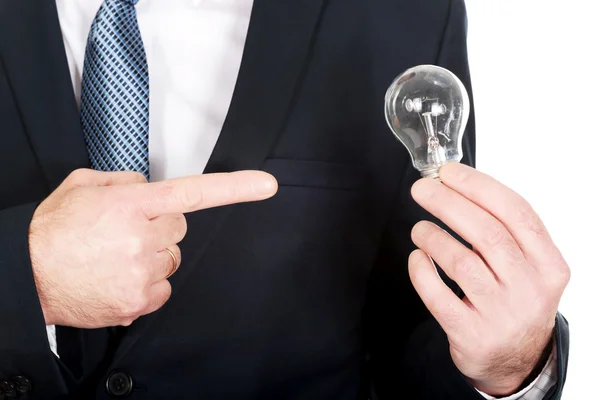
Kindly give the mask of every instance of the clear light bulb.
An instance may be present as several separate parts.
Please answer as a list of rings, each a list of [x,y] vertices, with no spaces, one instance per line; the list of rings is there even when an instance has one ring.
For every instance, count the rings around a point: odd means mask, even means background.
[[[462,82],[451,72],[441,67],[430,65],[423,65],[409,69],[397,78],[390,87],[386,95],[385,108],[387,122],[394,135],[402,142],[409,152],[414,166],[425,177],[439,178],[439,168],[449,162],[459,162],[462,158],[462,138],[469,118],[470,106],[468,94]]]

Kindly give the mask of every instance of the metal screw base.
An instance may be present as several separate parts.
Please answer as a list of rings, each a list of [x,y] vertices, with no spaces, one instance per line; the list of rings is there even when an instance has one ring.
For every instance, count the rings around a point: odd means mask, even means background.
[[[439,168],[435,168],[437,169],[425,170],[427,171],[421,171],[421,176],[424,178],[431,178],[439,180],[440,178],[439,172]]]

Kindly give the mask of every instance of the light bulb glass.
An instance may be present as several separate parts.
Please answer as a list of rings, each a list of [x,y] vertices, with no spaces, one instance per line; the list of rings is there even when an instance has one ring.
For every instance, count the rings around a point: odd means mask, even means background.
[[[385,97],[385,112],[388,125],[396,137],[402,142],[409,152],[414,166],[425,177],[439,177],[439,169],[448,162],[459,162],[462,158],[462,138],[469,118],[470,108],[468,93],[459,78],[446,69],[431,65],[423,65],[409,69],[397,78],[390,87]]]

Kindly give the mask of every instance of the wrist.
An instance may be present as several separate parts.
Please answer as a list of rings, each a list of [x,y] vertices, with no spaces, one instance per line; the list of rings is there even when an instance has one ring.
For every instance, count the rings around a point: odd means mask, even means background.
[[[45,284],[40,278],[39,280],[37,276],[34,271],[34,279],[38,295],[39,300],[43,315],[46,326],[53,325],[59,325],[59,321],[56,317],[56,312],[54,312],[54,308],[48,296],[46,296]]]
[[[502,381],[498,380],[493,382],[487,381],[481,381],[470,379],[469,380],[475,389],[495,398],[507,397],[519,392],[525,385],[523,383],[525,380],[526,376],[518,376],[514,377],[504,377]]]
[[[468,378],[470,382],[476,389],[493,397],[507,397],[516,394],[529,386],[542,372],[547,362],[551,355],[554,343],[554,338],[552,332],[546,346],[537,360],[533,367],[527,368],[520,372],[516,371],[515,373],[498,377],[491,379],[480,380]]]
[[[38,254],[40,236],[36,234],[35,221],[35,213],[34,218],[30,224],[28,241],[29,247],[29,255],[34,281],[46,326],[59,324],[54,315],[51,298],[48,294],[49,290],[47,280],[44,276],[43,269],[39,260],[44,258]]]

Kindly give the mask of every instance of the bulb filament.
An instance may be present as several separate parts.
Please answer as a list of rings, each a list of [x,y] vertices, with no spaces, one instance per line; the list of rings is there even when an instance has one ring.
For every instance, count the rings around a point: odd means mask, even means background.
[[[445,164],[447,160],[445,147],[441,144],[438,135],[443,136],[448,143],[451,139],[442,132],[438,132],[437,125],[437,116],[443,115],[447,112],[447,108],[444,104],[439,103],[439,99],[430,99],[426,98],[423,100],[419,98],[405,100],[405,106],[408,112],[413,112],[417,113],[427,135],[427,146],[428,162],[437,165]],[[431,106],[430,111],[423,112],[423,105],[427,102],[431,102]],[[433,117],[435,117],[435,124],[433,118]]]

